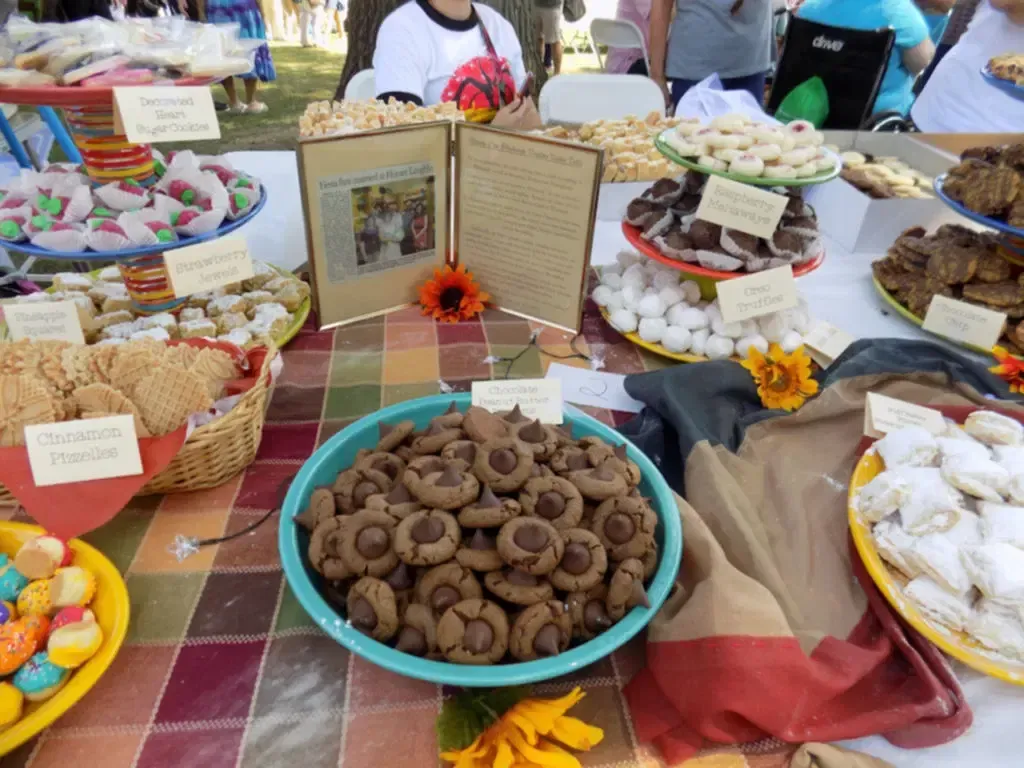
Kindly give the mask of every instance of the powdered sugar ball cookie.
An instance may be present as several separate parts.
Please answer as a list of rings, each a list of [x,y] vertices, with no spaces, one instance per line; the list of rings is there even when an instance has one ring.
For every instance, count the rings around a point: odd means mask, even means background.
[[[763,354],[767,354],[769,347],[768,341],[761,334],[757,334],[743,337],[736,341],[735,346],[737,353],[745,358],[749,356],[750,347],[756,349]]]
[[[683,290],[678,284],[664,287],[659,291],[658,295],[666,308],[668,309],[685,301],[686,298]]]
[[[705,355],[707,342],[710,336],[710,331],[706,328],[702,328],[691,332],[690,351],[696,355]]]
[[[662,317],[642,318],[638,325],[638,334],[642,340],[647,342],[656,343],[661,341],[668,326],[666,320]]]
[[[628,309],[620,309],[612,313],[609,318],[610,324],[617,330],[624,333],[631,333],[636,331],[638,327],[638,319],[636,314]]]
[[[691,304],[695,304],[700,301],[700,287],[694,280],[687,280],[680,283],[680,287],[683,291],[687,302]]]
[[[726,359],[733,355],[736,348],[732,339],[717,335],[713,335],[707,339],[705,347],[705,355],[710,359]]]
[[[659,269],[653,274],[651,282],[652,286],[659,291],[664,288],[679,285],[679,274],[676,270],[663,267],[658,263]],[[656,264],[658,262],[651,262]]]
[[[610,312],[623,308],[624,304],[622,292],[617,290],[611,293],[607,300],[606,309]]]
[[[666,306],[656,293],[651,295],[645,295],[637,305],[637,312],[640,317],[645,318],[660,318],[665,314]]]
[[[670,352],[677,354],[685,353],[690,347],[691,339],[691,332],[683,327],[675,326],[670,326],[665,329],[662,337],[661,342],[665,349]]]
[[[591,298],[601,307],[606,307],[613,293],[613,289],[605,285],[598,285],[591,294]]]

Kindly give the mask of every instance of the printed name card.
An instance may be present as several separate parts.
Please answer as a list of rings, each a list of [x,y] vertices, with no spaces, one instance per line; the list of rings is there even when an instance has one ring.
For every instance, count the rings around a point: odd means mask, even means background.
[[[987,350],[994,346],[999,338],[1006,321],[1005,314],[969,304],[942,296],[936,295],[930,303],[923,325],[925,330],[955,341],[965,343]]]
[[[935,434],[943,432],[946,427],[943,415],[939,412],[929,408],[870,392],[866,398],[864,434],[870,437],[880,438],[890,431],[912,426],[922,427]]]
[[[164,254],[175,297],[180,298],[251,278],[254,274],[252,261],[245,238],[241,236],[228,236],[216,240],[169,251]]]
[[[742,277],[718,282],[716,286],[721,310],[724,322],[733,323],[792,308],[798,305],[798,294],[791,266],[787,265]]]
[[[726,227],[739,230],[761,238],[771,239],[789,200],[786,196],[713,175],[709,177],[696,213],[697,218]]]
[[[557,379],[520,379],[514,380],[473,381],[472,386],[472,404],[493,412],[508,411],[519,405],[523,414],[532,419],[538,419],[547,424],[563,424],[561,380]]]
[[[821,322],[810,331],[804,338],[804,342],[812,359],[824,368],[832,364],[855,339],[848,333],[827,322]]]
[[[19,304],[5,304],[3,308],[3,316],[7,323],[12,339],[16,341],[23,339],[63,341],[75,344],[84,344],[85,341],[77,308],[73,301],[64,302]]]
[[[113,88],[115,107],[115,131],[126,135],[130,142],[137,143],[177,142],[219,139],[221,134],[213,100],[212,91],[209,87],[158,87],[117,87]]]
[[[102,418],[26,426],[24,432],[29,461],[35,484],[40,487],[81,481],[138,475],[143,471],[133,415],[118,415]]]

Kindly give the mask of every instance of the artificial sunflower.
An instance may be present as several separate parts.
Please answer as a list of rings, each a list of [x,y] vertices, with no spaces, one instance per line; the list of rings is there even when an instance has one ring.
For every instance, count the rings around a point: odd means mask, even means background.
[[[439,742],[443,750],[441,757],[458,768],[518,768],[522,766],[535,766],[539,768],[582,768],[579,760],[561,745],[580,751],[587,751],[603,739],[605,733],[601,729],[564,714],[586,695],[577,687],[570,694],[554,700],[527,698],[521,689],[502,689],[484,694],[468,693],[456,698],[447,714],[443,712],[438,727]],[[447,733],[446,721],[450,724],[457,724],[462,733]],[[481,728],[481,732],[466,745],[472,732]],[[466,722],[473,723],[475,727],[467,727]]]
[[[423,315],[432,315],[435,320],[452,323],[473,318],[484,310],[484,303],[491,297],[485,292],[481,291],[472,274],[466,270],[465,266],[460,264],[455,270],[446,265],[442,270],[435,270],[433,279],[429,280],[420,287],[419,298]]]
[[[997,360],[998,365],[989,368],[989,371],[995,373],[1007,383],[1011,392],[1017,394],[1024,394],[1024,360],[1011,355],[1007,349],[996,345],[992,350],[993,357]]]
[[[807,398],[817,393],[819,389],[818,382],[811,377],[811,360],[800,347],[788,355],[784,353],[779,345],[772,343],[766,356],[752,346],[748,352],[748,358],[741,363],[751,374],[757,384],[757,391],[762,403],[765,407],[794,411],[801,407]]]

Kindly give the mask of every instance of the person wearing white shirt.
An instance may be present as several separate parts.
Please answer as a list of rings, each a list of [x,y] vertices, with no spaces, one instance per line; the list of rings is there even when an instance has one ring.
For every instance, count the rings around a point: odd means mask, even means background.
[[[1024,0],[983,0],[966,31],[957,43],[935,68],[913,107],[910,115],[921,131],[936,133],[1018,133],[1024,130],[1024,99],[1017,98],[987,83],[980,73],[990,59],[1001,54],[1024,52]]]
[[[378,100],[392,99],[427,106],[439,103],[455,71],[464,64],[480,57],[488,57],[507,61],[507,72],[502,73],[515,94],[528,82],[521,45],[511,24],[490,7],[473,3],[469,0],[410,0],[388,15],[379,29],[373,59],[373,66]],[[540,121],[531,97],[517,97],[501,108],[491,124],[498,126],[525,129],[539,127]]]

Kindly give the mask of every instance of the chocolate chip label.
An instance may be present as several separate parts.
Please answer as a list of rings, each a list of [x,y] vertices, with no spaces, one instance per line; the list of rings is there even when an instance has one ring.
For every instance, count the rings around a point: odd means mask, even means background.
[[[466,650],[474,654],[481,654],[485,653],[492,647],[494,640],[494,631],[488,622],[480,619],[473,619],[466,624],[464,633],[463,644]]]
[[[515,544],[525,551],[533,553],[540,552],[549,543],[549,535],[544,529],[537,525],[525,525],[517,530],[513,536],[513,540]]]

